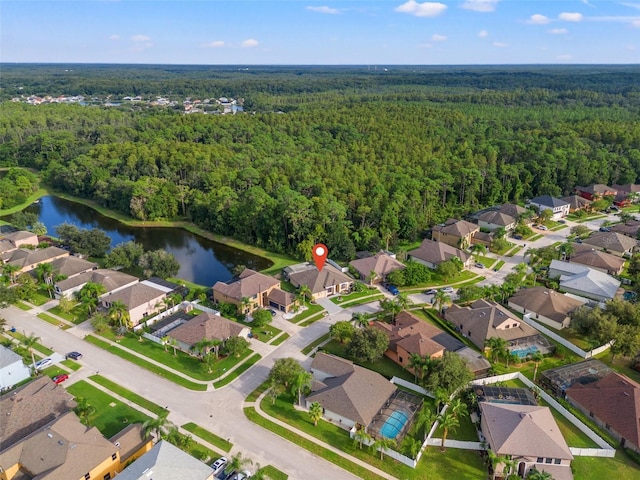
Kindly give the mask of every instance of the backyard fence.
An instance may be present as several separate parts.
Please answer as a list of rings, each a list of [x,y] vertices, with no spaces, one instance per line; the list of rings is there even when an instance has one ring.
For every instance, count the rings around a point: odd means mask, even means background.
[[[408,389],[431,398],[436,398],[432,393],[417,385],[413,383],[400,378],[394,376],[391,380],[392,384],[401,386]]]

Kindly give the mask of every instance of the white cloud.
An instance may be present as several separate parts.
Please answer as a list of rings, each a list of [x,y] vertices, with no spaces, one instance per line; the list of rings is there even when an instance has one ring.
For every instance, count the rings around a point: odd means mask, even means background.
[[[221,40],[216,40],[218,41],[213,41],[201,44],[202,49],[203,48],[220,48],[226,46],[225,42]]]
[[[433,44],[429,43],[423,43],[419,44],[419,47],[424,48],[432,48],[433,46]]]
[[[620,3],[620,5],[621,5],[632,8],[640,10],[640,3]]]
[[[446,36],[438,34],[433,34],[431,39],[434,41],[439,42],[444,41],[448,38]]]
[[[467,0],[462,4],[462,8],[478,12],[491,12],[495,11],[496,7],[499,0]]]
[[[640,28],[640,20],[635,20],[631,22],[631,25],[636,28]]]
[[[147,36],[140,34],[132,36],[132,40],[135,42],[147,42],[151,40],[151,38]]]
[[[260,43],[256,40],[251,38],[251,39],[244,40],[241,44],[242,47],[245,48],[250,48],[257,47],[259,44]]]
[[[434,17],[440,15],[447,9],[447,5],[437,2],[429,2],[419,3],[414,0],[408,0],[407,2],[395,8],[395,12],[405,13],[419,17]]]
[[[564,28],[554,28],[550,30],[549,31],[550,34],[558,35],[567,34],[568,32],[568,30]]]
[[[478,37],[482,38],[486,38],[489,34],[487,30],[482,30],[478,33]]]
[[[110,40],[116,41],[120,40],[120,36],[116,34],[114,34],[109,37]]]
[[[530,17],[530,18],[527,22],[527,23],[534,24],[545,24],[549,23],[549,18],[541,14],[535,14]]]
[[[567,21],[570,22],[579,22],[583,20],[583,16],[581,13],[573,12],[563,12],[557,17],[561,20]]]
[[[493,45],[494,47],[499,48],[504,48],[508,47],[508,45],[507,43],[499,42],[494,42]]]
[[[306,9],[317,13],[330,14],[339,14],[340,10],[326,6],[307,6]]]
[[[569,54],[563,54],[556,56],[557,61],[558,60],[567,61],[572,59],[572,56]]]

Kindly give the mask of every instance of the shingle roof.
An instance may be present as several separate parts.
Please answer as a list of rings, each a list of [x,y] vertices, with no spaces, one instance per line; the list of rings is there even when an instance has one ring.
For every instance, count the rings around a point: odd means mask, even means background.
[[[338,376],[330,377],[324,380],[324,386],[307,397],[308,402],[319,402],[325,409],[365,426],[369,425],[382,406],[396,390],[395,386],[381,375],[375,372],[353,364],[345,360],[321,352],[316,354],[311,366],[314,370],[321,370],[327,373],[331,372],[320,368],[320,364],[327,369],[328,364],[335,362],[337,365],[335,369],[346,372]],[[319,356],[320,363],[315,363]],[[334,369],[329,365],[329,370]]]
[[[534,198],[530,200],[530,203],[535,204],[546,206],[551,208],[564,206],[569,204],[569,203],[559,198],[553,197],[549,195],[539,196]]]
[[[571,209],[581,209],[586,207],[593,202],[581,196],[575,195],[570,195],[572,196],[562,197],[562,200],[569,203]]]
[[[575,251],[571,256],[569,260],[571,262],[577,263],[596,268],[603,269],[609,272],[617,272],[621,269],[625,262],[624,258],[598,250],[593,249],[584,244],[575,246]]]
[[[63,292],[90,282],[99,284],[105,287],[106,294],[124,286],[138,281],[137,277],[127,274],[123,272],[109,269],[97,269],[77,275],[73,277],[60,281],[56,283],[57,287]]]
[[[0,397],[0,412],[2,412],[2,420],[0,424],[0,451],[4,450],[23,438],[41,428],[56,418],[66,413],[76,406],[72,396],[62,387],[52,382],[50,378],[45,376],[37,379],[29,383],[9,394]]]
[[[512,216],[506,214],[499,211],[489,211],[491,212],[486,212],[478,217],[478,220],[495,225],[506,226],[510,225],[516,222],[516,218]]]
[[[318,268],[313,268],[290,274],[289,278],[292,283],[297,286],[302,285],[307,285],[313,294],[321,292],[330,286],[345,283],[352,283],[354,280],[330,265],[325,265],[321,272],[316,269]]]
[[[14,364],[18,362],[22,362],[22,357],[10,349],[0,345],[0,369]]]
[[[153,301],[162,299],[166,296],[166,292],[157,289],[141,283],[137,283],[114,293],[103,296],[102,300],[111,303],[118,301],[122,302],[130,310]]]
[[[35,233],[28,231],[21,230],[14,232],[10,233],[3,236],[3,238],[7,239],[13,242],[30,239],[31,240],[35,239],[37,242],[37,236]]]
[[[144,433],[143,424],[139,423],[133,423],[126,427],[115,435],[110,438],[109,441],[114,444],[119,444],[118,449],[120,453],[120,460],[126,463],[128,458],[139,450],[143,445],[152,440],[152,438],[145,438]]]
[[[625,235],[611,231],[612,232],[595,232],[585,240],[583,240],[583,244],[605,249],[616,252],[625,252],[634,248],[638,245],[638,241]]]
[[[447,244],[443,242],[439,242],[427,239],[425,239],[418,248],[407,252],[408,255],[432,264],[436,265],[455,257],[459,258],[465,264],[471,256],[463,251]]]
[[[519,290],[515,295],[509,298],[509,302],[524,308],[528,311],[536,313],[561,323],[567,318],[570,312],[583,305],[583,303],[577,300],[545,287],[533,287]]]
[[[483,420],[489,431],[483,432],[492,450],[498,455],[522,456],[565,459],[572,460],[573,456],[548,407],[481,402],[479,404]]]
[[[635,445],[640,447],[640,385],[628,378],[615,372],[611,372],[603,378],[595,382],[584,384],[576,383],[566,390],[567,397],[580,405],[586,410],[591,412],[602,421],[609,425],[626,439]]]
[[[284,291],[279,288],[275,288],[269,293],[268,298],[269,301],[272,301],[280,305],[287,306],[292,304],[295,300],[295,296],[293,294]]]
[[[474,232],[479,230],[478,225],[468,222],[464,220],[459,220],[450,218],[446,221],[444,225],[437,225],[433,227],[433,231],[436,231],[461,238],[473,233]]]
[[[564,262],[553,259],[548,270],[552,271],[554,270],[563,272],[560,276],[560,284],[561,288],[579,291],[587,295],[591,294],[599,297],[604,297],[613,298],[621,284],[620,281],[605,273],[580,264]]]
[[[46,248],[33,250],[22,248],[8,252],[2,255],[2,258],[5,262],[22,268],[31,265],[42,263],[63,255],[68,256],[69,252],[60,248],[51,246]]]
[[[445,318],[456,325],[460,325],[464,333],[471,332],[470,338],[478,347],[483,348],[485,340],[494,337],[502,338],[510,342],[522,338],[538,335],[537,331],[513,315],[506,309],[495,302],[481,299],[466,307],[461,307],[454,304],[445,311]],[[508,324],[510,328],[499,328]],[[518,326],[513,327],[514,323]]]
[[[499,210],[499,212],[510,216],[517,219],[523,213],[527,212],[527,209],[518,205],[508,203],[503,205]]]
[[[204,339],[213,340],[224,340],[231,337],[240,335],[246,327],[220,316],[211,314],[207,312],[203,312],[187,322],[182,324],[169,332],[168,336],[188,345],[193,345]]]
[[[587,193],[594,194],[602,195],[607,194],[616,194],[617,192],[615,188],[602,184],[593,184],[586,186],[576,186],[574,190]]]
[[[51,263],[54,273],[55,271],[58,275],[62,275],[69,277],[94,269],[99,265],[97,263],[91,262],[75,256],[66,256],[55,260]]]
[[[640,221],[636,220],[629,220],[624,223],[615,224],[609,227],[611,231],[634,238],[637,238],[640,227]]]
[[[239,276],[239,278],[229,283],[226,283],[218,281],[213,287],[214,290],[234,299],[241,300],[245,297],[251,298],[253,296],[265,291],[274,286],[279,285],[279,280],[250,269],[245,269]]]
[[[350,262],[350,265],[354,267],[363,278],[369,278],[373,270],[378,276],[383,277],[393,271],[405,268],[405,265],[388,254],[384,252],[378,252],[375,256],[354,260]]]
[[[612,186],[613,189],[618,191],[618,193],[624,193],[628,195],[630,193],[640,193],[640,185],[636,184],[626,184],[622,185],[614,184]]]

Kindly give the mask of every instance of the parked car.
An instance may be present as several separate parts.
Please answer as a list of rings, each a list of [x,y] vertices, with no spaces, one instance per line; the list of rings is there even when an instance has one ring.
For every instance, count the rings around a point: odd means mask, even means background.
[[[607,227],[600,227],[599,230],[601,232],[611,232],[611,229]]]
[[[545,231],[549,229],[544,225],[539,225],[537,228],[540,230],[541,230]]]
[[[616,211],[620,211],[620,208],[614,205],[613,204],[610,208],[611,210]]]
[[[250,472],[247,470],[240,472],[234,477],[235,479],[236,480],[243,480],[247,479],[251,477],[251,472]]]
[[[513,236],[512,237],[517,240],[521,240],[523,239],[522,235],[517,234],[513,234]]]
[[[60,384],[65,381],[69,378],[67,374],[61,374],[52,378],[53,382],[56,384]]]
[[[78,360],[82,358],[82,354],[80,352],[74,351],[73,352],[69,352],[65,357],[68,359]]]
[[[214,475],[218,474],[226,465],[228,461],[226,457],[222,457],[218,459],[210,466],[212,467],[214,471]]]
[[[35,369],[37,370],[41,370],[50,366],[54,363],[53,362],[50,358],[45,358],[35,363]]]
[[[445,293],[453,293],[454,289],[451,287],[444,287],[440,289],[440,290]]]
[[[484,264],[477,262],[479,263],[475,263],[474,266],[477,268],[484,268]]]
[[[433,295],[437,293],[437,290],[435,289],[427,289],[429,290],[425,290],[423,293],[427,295]]]
[[[581,244],[583,243],[582,239],[578,237],[577,239],[576,237],[575,241],[574,239],[575,243]]]
[[[268,310],[272,316],[275,316],[277,312],[273,309],[269,308]]]
[[[562,224],[566,224],[566,221],[561,219],[562,220],[558,220],[558,223]]]
[[[399,292],[398,288],[394,285],[389,285],[386,287],[389,292],[394,295],[399,295],[400,292]]]

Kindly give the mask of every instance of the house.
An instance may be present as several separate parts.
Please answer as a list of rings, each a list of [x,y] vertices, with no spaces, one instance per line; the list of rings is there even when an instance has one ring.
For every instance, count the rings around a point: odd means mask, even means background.
[[[525,214],[529,211],[527,209],[518,205],[514,204],[507,203],[507,204],[502,205],[498,211],[503,214],[510,216],[517,220],[524,214]]]
[[[443,224],[434,226],[432,230],[432,239],[449,245],[453,247],[458,247],[462,249],[465,249],[471,246],[473,237],[479,230],[479,226],[464,220],[459,220],[450,218]]]
[[[476,301],[469,306],[463,307],[454,304],[445,310],[445,319],[452,323],[461,334],[470,339],[479,349],[484,350],[486,340],[495,337],[505,339],[511,348],[524,343],[538,343],[542,341],[541,337],[537,331],[513,315],[506,309],[494,301],[481,299]]]
[[[120,271],[108,269],[97,269],[85,272],[63,280],[57,281],[54,286],[54,291],[56,298],[66,297],[67,298],[73,298],[74,294],[82,289],[82,287],[88,283],[95,283],[103,286],[106,294],[116,292],[139,282],[138,278]]]
[[[637,239],[640,229],[640,221],[635,219],[631,219],[623,223],[616,224],[609,227],[612,232],[618,233],[632,238]]]
[[[601,361],[594,359],[589,359],[574,363],[568,364],[541,372],[540,377],[540,383],[547,389],[559,397],[564,398],[567,389],[576,383],[585,384],[592,383],[607,376],[613,370]]]
[[[577,309],[585,303],[574,298],[549,289],[545,287],[534,287],[520,290],[508,300],[508,306],[516,311],[525,314],[529,314],[532,319],[556,329],[560,329],[567,328],[570,323],[570,313]]]
[[[615,184],[611,187],[617,191],[618,196],[624,196],[629,203],[636,203],[640,197],[640,185],[636,184],[629,184],[619,185]]]
[[[166,297],[166,292],[142,283],[137,283],[112,293],[103,294],[100,298],[101,303],[104,308],[109,309],[116,302],[122,302],[126,307],[130,326],[135,327],[146,317],[150,316],[160,311],[164,305],[164,300]]]
[[[169,331],[167,336],[176,340],[180,349],[183,351],[191,353],[194,345],[203,340],[216,340],[223,341],[232,337],[241,337],[248,338],[250,331],[248,327],[236,322],[227,319],[219,315],[215,315],[208,312],[203,312],[188,321]]]
[[[22,357],[10,349],[0,345],[0,390],[8,389],[21,382],[29,378],[31,374],[29,367],[24,364]]]
[[[63,276],[68,279],[84,273],[89,272],[98,268],[98,263],[91,262],[75,256],[64,256],[51,262],[52,268],[55,276]],[[47,280],[53,282],[53,279]]]
[[[481,354],[477,351],[465,346],[454,352],[454,353],[463,359],[468,370],[472,372],[476,378],[482,377],[486,377],[489,373],[492,367],[490,362]]]
[[[615,197],[617,194],[617,190],[613,188],[603,184],[593,184],[586,186],[576,186],[574,190],[578,193],[577,194],[588,200],[594,201],[608,196]]]
[[[285,275],[288,279],[297,289],[304,284],[310,289],[313,300],[339,294],[346,294],[351,292],[354,283],[353,279],[331,265],[327,265],[320,271],[313,265],[307,263],[290,266],[284,269]]]
[[[357,425],[367,428],[396,390],[395,386],[381,375],[365,368],[356,365],[345,359],[320,352],[313,359],[310,371],[313,376],[312,393],[305,398],[307,409],[314,402],[320,403],[324,411],[324,417],[349,429]]]
[[[490,231],[494,231],[500,229],[507,231],[513,230],[518,220],[514,217],[498,211],[489,211],[480,215],[478,219],[478,226],[482,229],[487,229]]]
[[[446,243],[425,239],[417,249],[412,250],[407,253],[409,258],[432,269],[436,269],[438,265],[454,257],[459,259],[465,267],[469,267],[473,259],[471,255],[461,250]]]
[[[3,263],[13,265],[19,268],[18,273],[24,273],[29,272],[34,269],[40,264],[45,263],[50,263],[57,259],[64,257],[69,256],[69,252],[60,248],[51,246],[45,248],[32,250],[25,248],[20,248],[1,254],[0,259]]]
[[[576,383],[566,390],[566,399],[574,406],[590,417],[601,427],[606,430],[615,438],[620,441],[621,446],[628,448],[636,452],[640,452],[640,385],[627,377],[613,371],[594,382],[584,384]]]
[[[26,247],[30,246],[36,248],[39,244],[38,236],[32,232],[26,231],[17,231],[3,235],[0,239],[0,254],[15,250],[21,247]]]
[[[544,406],[484,402],[480,402],[481,430],[490,450],[498,456],[507,456],[517,462],[516,471],[521,478],[525,478],[533,467],[540,471],[546,471],[556,480],[571,480],[573,477],[570,466],[573,456],[549,408]],[[498,477],[505,478],[498,473],[503,471],[500,464],[494,469]]]
[[[595,232],[587,238],[583,240],[583,244],[599,250],[603,250],[609,253],[620,256],[629,256],[634,252],[638,245],[638,241],[635,239],[612,231],[610,232]]]
[[[604,251],[595,249],[583,243],[575,245],[575,251],[569,258],[569,262],[581,264],[603,272],[609,275],[619,276],[624,268],[625,260],[619,256],[604,252]]]
[[[548,210],[552,211],[554,219],[565,217],[569,214],[570,208],[570,204],[564,200],[548,195],[536,197],[529,201],[530,205],[537,207],[539,211]]]
[[[611,300],[616,294],[621,283],[620,281],[598,270],[579,264],[560,261],[553,259],[550,265],[548,273],[549,278],[559,279],[561,290],[583,297],[598,301],[604,301]]]
[[[591,205],[592,201],[578,195],[570,195],[572,196],[562,197],[561,201],[562,200],[569,203],[569,210],[571,213],[584,210],[589,210]]]
[[[280,281],[274,278],[255,271],[250,269],[245,269],[238,278],[228,283],[218,281],[213,287],[213,299],[215,303],[223,302],[233,304],[237,306],[239,312],[245,314],[249,314],[255,310],[261,308],[266,308],[270,306],[282,311],[287,312],[293,308],[294,304],[294,300],[293,296],[280,290]]]
[[[166,441],[161,440],[147,452],[117,475],[118,480],[190,480],[214,480],[214,469]]]
[[[393,271],[404,269],[405,265],[387,252],[381,251],[375,255],[351,261],[350,264],[358,273],[361,280],[370,282],[371,284],[385,281],[388,274]]]

